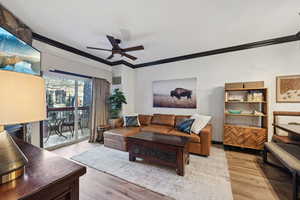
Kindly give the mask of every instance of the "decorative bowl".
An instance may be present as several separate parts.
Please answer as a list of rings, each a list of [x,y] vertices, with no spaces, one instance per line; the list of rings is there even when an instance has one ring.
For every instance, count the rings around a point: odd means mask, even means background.
[[[243,112],[240,110],[228,110],[228,113],[233,114],[241,114]]]

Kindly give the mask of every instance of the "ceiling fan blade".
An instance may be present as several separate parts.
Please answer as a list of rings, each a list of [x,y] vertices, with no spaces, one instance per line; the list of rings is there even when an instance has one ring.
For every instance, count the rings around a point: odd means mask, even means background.
[[[107,59],[109,60],[110,59],[114,57],[114,54],[111,54]]]
[[[123,49],[123,52],[127,52],[140,50],[144,50],[144,46],[140,45],[141,46],[137,46]]]
[[[114,49],[119,49],[120,48],[115,38],[112,36],[107,35],[107,37]]]
[[[135,57],[126,53],[123,53],[122,51],[121,55],[126,57],[132,60],[136,60],[138,58],[136,57]]]
[[[85,47],[88,49],[98,50],[109,51],[111,52],[113,50],[99,48],[93,47]]]

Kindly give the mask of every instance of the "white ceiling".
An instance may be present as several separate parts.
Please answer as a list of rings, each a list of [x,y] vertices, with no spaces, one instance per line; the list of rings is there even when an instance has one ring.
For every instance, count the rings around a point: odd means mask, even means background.
[[[220,48],[267,39],[294,34],[300,30],[300,0],[192,0],[185,1],[180,0],[76,0],[1,0],[2,4],[11,11],[37,33],[105,59],[110,54],[106,52],[89,50],[85,46],[94,46],[104,48],[111,48],[105,36],[109,34],[122,39],[121,47],[127,47],[141,44],[145,45],[145,51],[130,53],[139,58],[137,61],[125,60],[137,64],[177,56]],[[117,56],[114,60],[120,60]]]

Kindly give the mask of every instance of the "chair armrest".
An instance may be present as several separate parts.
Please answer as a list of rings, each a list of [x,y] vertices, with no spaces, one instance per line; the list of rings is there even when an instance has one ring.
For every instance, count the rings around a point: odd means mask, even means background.
[[[211,143],[212,137],[212,126],[213,125],[209,124],[201,130],[200,135],[201,150],[202,154],[209,156],[210,154]]]

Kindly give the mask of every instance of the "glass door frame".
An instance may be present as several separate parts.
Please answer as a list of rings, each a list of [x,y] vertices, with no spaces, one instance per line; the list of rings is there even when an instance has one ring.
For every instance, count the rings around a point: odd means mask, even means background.
[[[82,141],[87,139],[91,133],[91,128],[92,127],[88,127],[89,131],[88,135],[82,138],[79,138],[79,115],[80,115],[79,111],[85,109],[83,109],[86,105],[81,106],[83,107],[79,107],[79,94],[78,96],[79,90],[79,86],[78,82],[80,81],[89,80],[91,85],[91,91],[92,89],[92,77],[84,76],[76,74],[66,72],[56,71],[51,71],[46,73],[42,75],[45,76],[57,78],[61,77],[67,79],[73,80],[75,81],[75,85],[74,90],[75,88],[74,103],[74,130],[73,128],[74,133],[74,137],[72,138],[68,141],[64,143],[55,145],[51,147],[52,146],[45,148],[49,150],[58,148]],[[40,147],[44,149],[44,130],[43,125],[44,127],[43,121],[41,121],[40,124]],[[91,111],[92,105],[92,100],[89,105],[88,113],[92,112]],[[90,113],[89,115],[89,119],[87,120],[91,120],[90,117]],[[91,123],[86,123],[90,126]],[[83,128],[81,128],[81,131],[83,131]],[[48,109],[47,107],[47,111],[48,113]],[[92,90],[91,93],[92,95]]]

